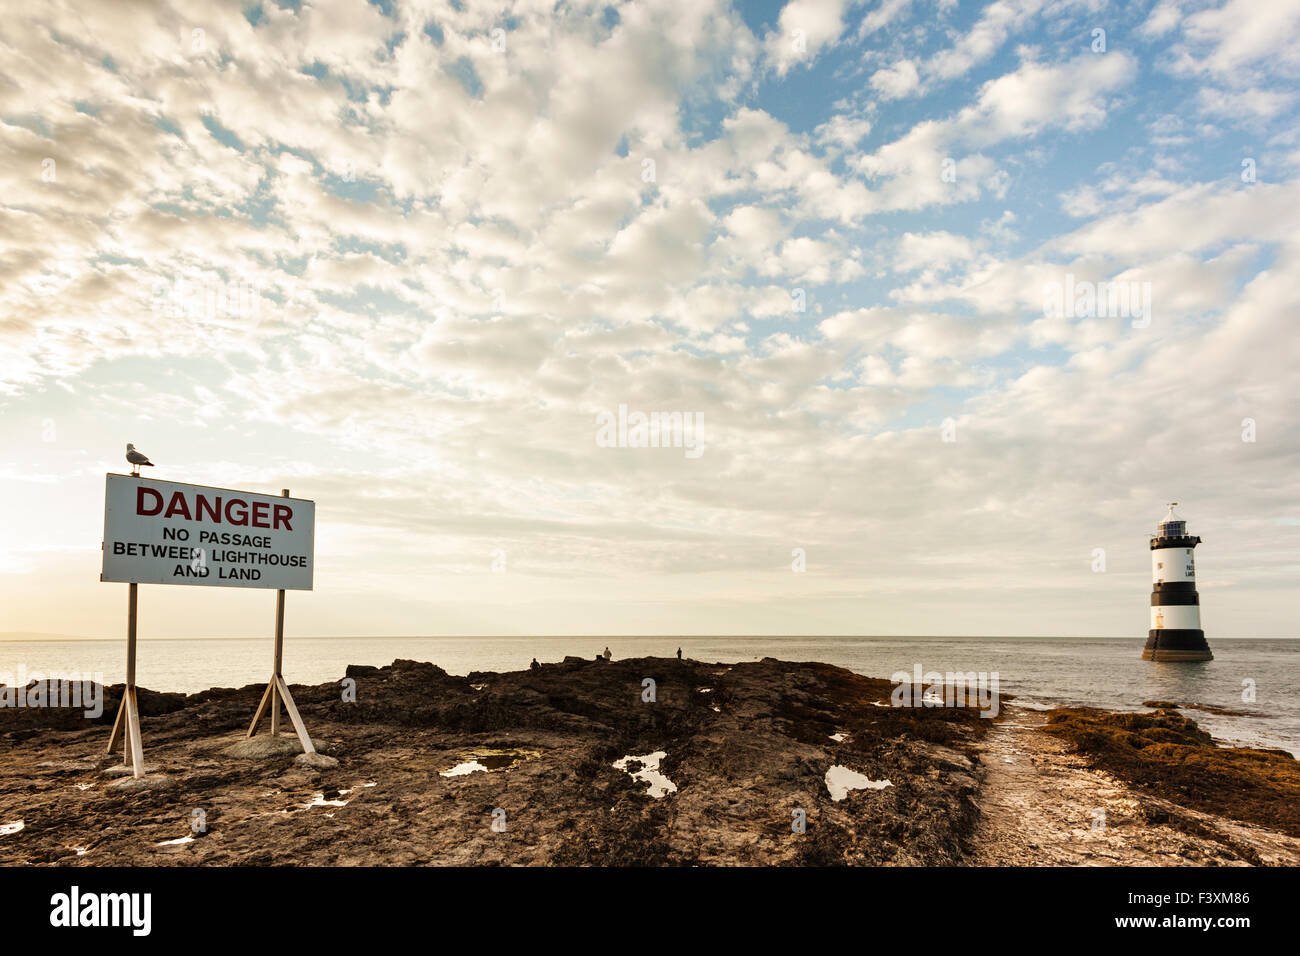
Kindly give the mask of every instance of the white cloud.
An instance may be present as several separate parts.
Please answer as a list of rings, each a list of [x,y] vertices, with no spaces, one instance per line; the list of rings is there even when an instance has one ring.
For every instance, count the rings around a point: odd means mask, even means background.
[[[893,261],[893,267],[896,271],[905,272],[920,270],[946,271],[961,262],[970,260],[975,254],[974,244],[969,238],[942,231],[922,234],[905,232]]]
[[[1133,80],[1137,68],[1132,58],[1117,51],[1104,56],[1084,55],[1060,65],[1046,65],[1028,60],[1015,70],[982,85],[975,102],[946,120],[917,122],[904,136],[857,160],[855,166],[864,174],[884,181],[872,194],[870,204],[873,209],[907,209],[969,201],[987,190],[996,194],[1007,187],[1006,179],[985,155],[965,151],[985,149],[1009,139],[1023,139],[1055,126],[1072,132],[1096,127],[1104,121],[1110,97]]]
[[[834,44],[844,31],[843,16],[847,0],[791,0],[782,9],[778,18],[779,28],[766,38],[767,56],[779,75],[785,75],[795,64],[810,64],[826,46]]]
[[[915,91],[919,85],[919,75],[915,63],[910,60],[901,60],[896,63],[875,72],[870,79],[871,86],[887,99],[895,99],[903,97]]]
[[[1229,91],[1204,87],[1198,93],[1198,101],[1201,111],[1206,115],[1246,121],[1258,121],[1272,118],[1291,108],[1297,101],[1297,93],[1255,88],[1237,91]]]
[[[1038,13],[1044,0],[996,0],[984,9],[972,29],[953,46],[936,54],[926,65],[926,73],[944,81],[961,75],[990,58],[1005,42],[1009,35]]]
[[[1180,0],[1161,0],[1152,8],[1148,17],[1141,27],[1139,32],[1143,35],[1149,37],[1158,37],[1166,35],[1178,25],[1183,17]]]
[[[35,6],[5,20],[0,149],[0,433],[35,459],[0,479],[34,505],[11,519],[0,555],[0,595],[16,626],[73,630],[109,619],[94,579],[100,474],[117,466],[118,433],[155,453],[168,478],[291,488],[321,501],[320,592],[303,599],[303,630],[422,629],[432,615],[481,631],[591,628],[824,626],[827,630],[917,629],[933,558],[920,541],[960,523],[964,543],[950,557],[954,589],[973,595],[958,621],[1039,632],[1004,609],[1008,580],[1045,595],[1096,633],[1128,632],[1131,589],[1117,574],[1105,601],[1083,589],[1059,541],[1088,541],[1146,525],[1176,472],[1197,519],[1216,528],[1216,558],[1267,552],[1233,619],[1287,583],[1295,547],[1261,515],[1283,514],[1295,470],[1296,192],[1287,18],[1230,3],[1172,26],[1148,19],[1152,52],[1181,68],[1176,95],[1146,102],[1135,52],[1056,58],[1089,5],[996,2],[973,14],[976,27],[934,56],[933,7],[792,2],[759,40],[731,4],[657,0],[605,12],[601,3],[512,7],[505,52],[490,45],[505,6],[398,4],[391,19],[375,6],[263,8],[266,24],[198,4]],[[593,443],[593,414],[619,405],[703,413],[709,448],[701,459],[614,453]],[[1152,281],[1156,321],[1144,331],[1113,317],[1057,319],[1042,315],[1042,287],[1068,270],[1082,280]],[[158,311],[156,289],[214,290],[234,280],[258,289],[260,315]],[[794,587],[783,572],[792,542],[808,543],[824,575]],[[213,603],[174,619],[238,633],[244,614]],[[1250,116],[1252,142],[1228,145],[1197,124],[1197,108],[1223,125]],[[509,592],[483,570],[493,547],[511,553]],[[1015,36],[1029,31],[1015,67],[982,73]],[[1239,148],[1259,156],[1260,183],[1238,180]],[[1243,448],[1235,424],[1249,414],[1268,440]],[[1023,529],[1061,520],[1060,538],[1036,545]],[[357,618],[359,588],[386,617]],[[937,423],[957,420],[959,442],[939,442]],[[796,25],[810,42],[797,59],[786,42]],[[193,22],[204,23],[206,47],[190,49]],[[1141,579],[1141,548],[1119,559]],[[56,181],[40,180],[45,158],[57,160]]]
[[[1101,56],[1085,54],[1063,64],[1047,65],[1029,61],[1015,71],[989,81],[982,87],[976,104],[959,113],[957,123],[965,140],[977,146],[1009,138],[1029,136],[1046,126],[1058,126],[1067,130],[1087,129],[1100,125],[1105,117],[1108,96],[1132,81],[1136,75],[1136,63],[1129,55],[1117,51]]]
[[[1225,78],[1240,75],[1247,69],[1267,63],[1269,67],[1293,69],[1300,64],[1300,8],[1291,3],[1256,3],[1249,0],[1230,0],[1219,7],[1200,10],[1186,17],[1183,22],[1183,35],[1203,54],[1183,61],[1189,71],[1210,73]]]
[[[872,122],[864,117],[853,117],[843,114],[837,114],[816,128],[815,134],[817,141],[831,148],[843,150],[852,149],[872,131]]]

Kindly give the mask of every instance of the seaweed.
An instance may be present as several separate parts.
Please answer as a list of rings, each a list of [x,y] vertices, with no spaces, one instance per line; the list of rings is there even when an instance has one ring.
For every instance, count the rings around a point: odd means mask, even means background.
[[[1178,805],[1273,829],[1300,838],[1300,762],[1284,751],[1219,746],[1192,720],[1167,710],[1145,713],[1111,713],[1091,708],[1060,708],[1050,712],[1044,731],[1070,742],[1092,767],[1108,772],[1138,789]]]

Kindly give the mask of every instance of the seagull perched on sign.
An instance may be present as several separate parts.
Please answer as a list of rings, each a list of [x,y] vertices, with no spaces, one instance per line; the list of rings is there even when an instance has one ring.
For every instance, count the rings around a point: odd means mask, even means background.
[[[143,454],[137,451],[132,443],[128,443],[126,447],[126,460],[133,466],[132,475],[139,477],[139,468],[142,466],[154,467],[153,463]]]

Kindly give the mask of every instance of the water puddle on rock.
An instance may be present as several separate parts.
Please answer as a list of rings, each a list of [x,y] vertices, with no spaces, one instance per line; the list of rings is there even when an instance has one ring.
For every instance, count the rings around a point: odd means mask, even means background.
[[[25,822],[21,820],[4,824],[0,824],[0,836],[7,836],[21,831],[25,826]]]
[[[440,775],[446,777],[464,776],[478,771],[489,772],[507,770],[527,760],[540,756],[541,751],[519,748],[479,748],[474,750],[461,754],[461,762],[445,771],[440,771]]]
[[[477,771],[488,771],[487,767],[477,761],[467,761],[459,764],[446,771],[441,771],[440,775],[446,777],[464,776]]]
[[[888,780],[874,781],[865,775],[851,770],[841,765],[835,765],[830,767],[825,776],[825,783],[833,801],[837,802],[846,798],[851,791],[861,789],[881,790],[893,784]]]
[[[164,841],[154,844],[158,847],[175,846],[182,845],[194,842],[195,838],[193,835],[187,835],[182,837]]]
[[[628,755],[614,762],[612,766],[628,773],[632,778],[649,784],[648,795],[659,800],[668,793],[677,791],[678,787],[659,770],[662,761],[666,756],[666,752],[661,750],[645,755]],[[639,770],[628,769],[633,762],[640,764]]]
[[[321,807],[342,807],[347,805],[348,801],[341,798],[351,793],[352,789],[341,789],[336,792],[336,796],[327,798],[325,792],[317,793],[312,800],[303,806],[304,808]]]

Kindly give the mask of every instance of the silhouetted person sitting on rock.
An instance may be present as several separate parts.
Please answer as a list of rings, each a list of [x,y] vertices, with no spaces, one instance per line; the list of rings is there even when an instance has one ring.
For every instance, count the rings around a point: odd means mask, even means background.
[[[530,669],[535,671],[540,669],[540,665],[537,659],[534,657],[531,662]]]
[[[607,646],[604,651],[602,657],[607,661],[611,660],[612,656],[611,650]]]

